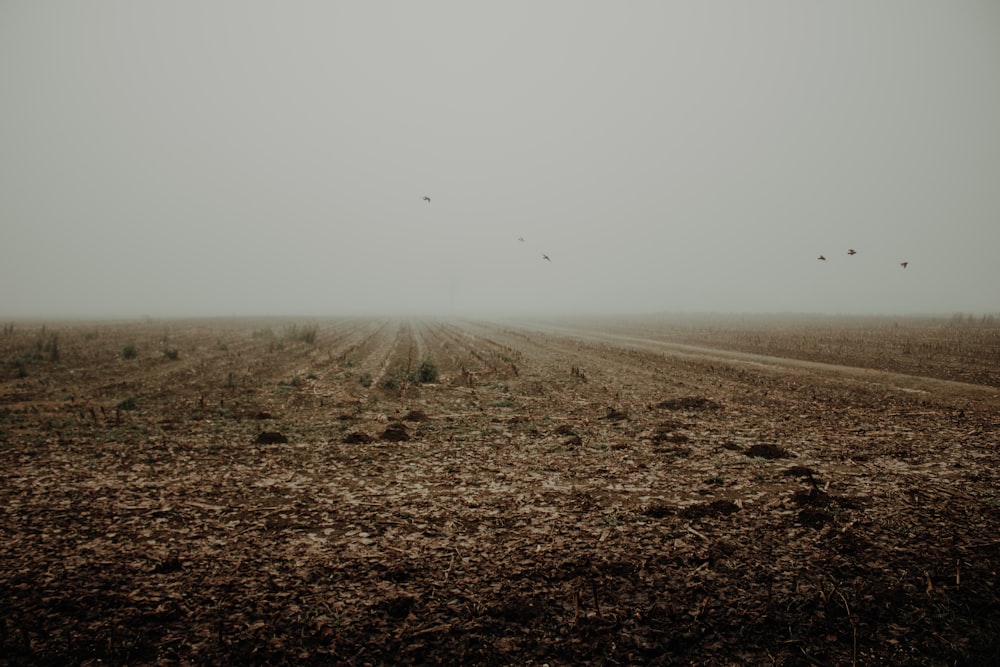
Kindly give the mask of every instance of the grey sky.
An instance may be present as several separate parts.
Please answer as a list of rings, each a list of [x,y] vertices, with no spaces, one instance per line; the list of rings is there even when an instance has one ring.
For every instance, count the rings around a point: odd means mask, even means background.
[[[990,0],[591,2],[206,2],[4,1],[0,15],[0,317],[276,314],[627,312],[663,311],[905,313],[1000,312],[1000,3]]]

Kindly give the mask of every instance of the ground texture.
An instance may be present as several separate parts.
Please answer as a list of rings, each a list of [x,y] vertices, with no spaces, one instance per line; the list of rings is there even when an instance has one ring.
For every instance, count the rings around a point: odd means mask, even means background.
[[[690,321],[644,318],[630,321],[518,323],[377,320],[140,322],[6,325],[0,345],[0,665],[88,664],[885,665],[1000,665],[1000,330],[992,322],[953,320]]]

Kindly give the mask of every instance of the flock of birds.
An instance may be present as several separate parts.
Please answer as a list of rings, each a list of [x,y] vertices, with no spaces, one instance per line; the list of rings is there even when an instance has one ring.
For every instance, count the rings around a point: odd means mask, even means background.
[[[854,248],[850,248],[847,253],[850,257],[858,253]],[[909,263],[908,261],[900,262],[900,266],[905,269]],[[826,261],[827,258],[821,254],[817,259],[821,261]]]
[[[850,256],[856,255],[857,251],[853,248],[849,248],[847,254]],[[904,261],[899,263],[903,269],[907,268],[909,261]],[[551,262],[550,257],[546,254],[542,253],[542,258],[547,261]],[[817,259],[821,261],[826,261],[827,259],[824,255],[820,254]],[[424,196],[423,199],[425,202],[430,203],[432,199],[428,196]],[[525,238],[523,236],[516,239],[520,242],[525,242]]]

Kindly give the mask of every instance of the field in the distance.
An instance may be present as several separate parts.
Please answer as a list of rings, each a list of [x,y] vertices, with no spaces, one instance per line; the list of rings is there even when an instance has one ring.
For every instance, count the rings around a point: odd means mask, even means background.
[[[748,320],[638,318],[627,320],[508,323],[407,320],[225,320],[5,325],[0,343],[0,664],[536,664],[983,665],[1000,663],[1000,327],[991,320]]]

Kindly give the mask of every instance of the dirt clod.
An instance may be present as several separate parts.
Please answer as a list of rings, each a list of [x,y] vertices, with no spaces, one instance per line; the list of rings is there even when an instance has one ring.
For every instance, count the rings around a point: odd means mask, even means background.
[[[721,410],[723,406],[718,402],[708,398],[700,396],[684,396],[665,400],[655,404],[655,408],[669,410],[688,410],[693,411],[716,410]]]
[[[687,506],[680,510],[678,514],[685,519],[694,520],[708,517],[709,518],[725,516],[738,512],[740,508],[738,504],[731,500],[724,499],[714,500],[714,501]]]
[[[410,440],[410,436],[405,425],[401,423],[392,423],[383,432],[380,437],[380,440],[392,442],[402,442]]]
[[[755,444],[746,450],[745,454],[749,457],[755,458],[772,459],[778,459],[789,458],[793,455],[789,451],[779,445],[769,444]]]
[[[785,476],[795,477],[809,479],[813,479],[815,472],[812,468],[805,466],[792,466],[781,473]]]
[[[813,528],[820,528],[827,524],[832,523],[834,519],[833,515],[828,511],[821,509],[808,507],[800,510],[797,516],[799,523],[805,526]]]
[[[659,504],[651,506],[643,510],[642,514],[654,518],[660,518],[677,515],[677,512],[676,508],[666,505]]]

